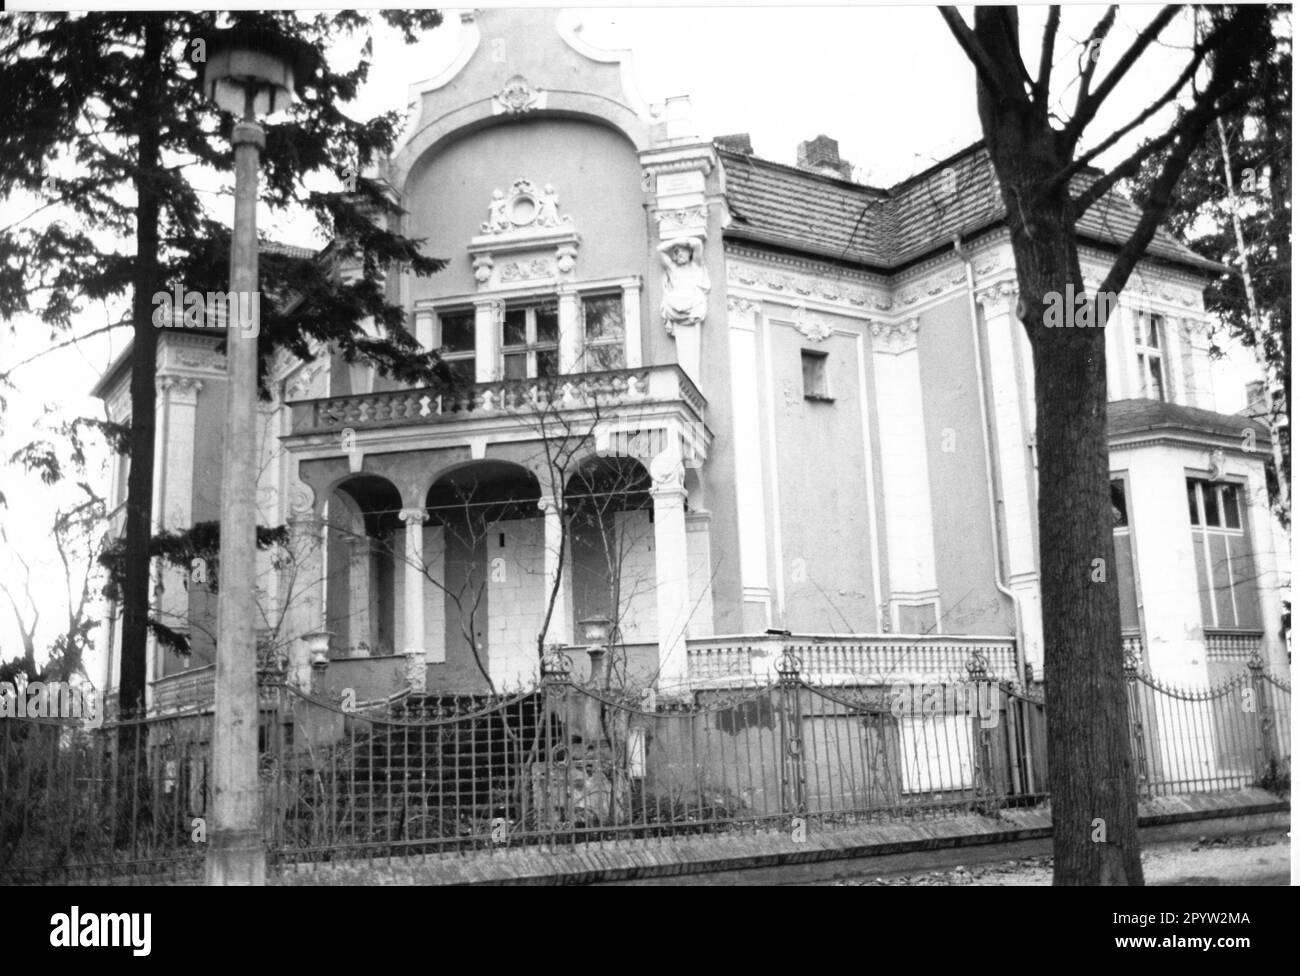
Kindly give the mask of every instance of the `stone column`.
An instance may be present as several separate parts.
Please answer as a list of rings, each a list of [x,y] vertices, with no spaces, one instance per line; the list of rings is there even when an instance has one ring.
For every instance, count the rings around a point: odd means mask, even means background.
[[[560,372],[564,374],[583,371],[580,368],[584,349],[584,339],[578,297],[568,286],[561,286],[557,304],[558,332]]]
[[[349,657],[365,657],[373,653],[372,640],[370,583],[373,540],[366,534],[362,523],[356,534],[348,540],[348,653]],[[354,524],[362,522],[359,516]]]
[[[641,368],[642,362],[641,288],[639,281],[633,284],[626,284],[623,288],[623,303],[625,338],[625,366],[630,369]]]
[[[498,333],[500,326],[497,311],[498,300],[476,301],[475,308],[475,360],[476,382],[481,383],[493,382],[498,379],[499,364],[498,359],[499,338]]]
[[[314,508],[312,489],[306,484],[295,479],[290,481],[288,520],[293,569],[281,577],[281,600],[285,610],[286,640],[290,657],[289,678],[301,691],[308,692],[311,687],[310,650],[304,636],[326,630],[326,608],[324,592],[325,566],[325,551],[323,525]]]
[[[157,517],[159,528],[166,530],[184,530],[192,527],[192,507],[197,399],[203,385],[201,380],[186,377],[160,376],[156,382],[163,402],[160,416],[165,417],[165,447],[163,456],[166,472],[160,499],[161,510]],[[209,567],[177,567],[160,561],[162,592],[159,609],[162,621],[169,627],[188,633],[190,618],[189,593],[186,581],[192,568],[201,568],[205,577]]]
[[[872,321],[872,343],[881,446],[891,612],[901,604],[915,605],[924,601],[934,602],[937,633],[943,630],[939,611],[928,459],[923,445],[927,444],[917,342],[920,320],[915,318],[893,322]],[[893,629],[899,629],[900,622],[895,620]]]
[[[764,498],[758,339],[759,304],[746,299],[729,298],[729,340],[733,411],[733,439],[736,473],[734,481],[739,538],[739,557],[742,591],[742,619],[744,633],[758,633],[772,626],[772,601],[769,580],[768,522]]]
[[[414,692],[425,692],[426,674],[425,624],[424,620],[423,527],[428,515],[424,508],[407,508],[400,511],[399,516],[406,525],[404,563],[404,650],[408,683]]]
[[[669,451],[655,459],[651,472],[654,482],[651,491],[654,513],[655,561],[659,655],[659,687],[668,692],[687,689],[688,676],[686,634],[691,612],[688,551],[685,512],[685,492],[680,462],[673,468],[671,462],[661,461]]]
[[[1003,524],[1005,532],[1005,566],[1008,585],[1016,594],[1021,606],[1025,657],[1040,674],[1044,660],[1040,594],[1037,567],[1037,551],[1034,530],[1037,514],[1031,486],[1034,476],[1029,448],[1029,433],[1023,426],[1022,384],[1018,375],[1015,331],[1023,328],[1011,315],[1016,293],[1016,287],[1008,281],[978,294],[983,313],[989,353],[989,380],[993,396],[993,420],[996,433],[996,459],[1003,505]]]
[[[572,645],[573,638],[572,602],[570,596],[571,583],[566,560],[562,561],[560,557],[564,535],[563,517],[553,497],[545,496],[538,501],[538,506],[544,515],[544,586],[542,609],[543,614],[558,576],[559,586],[548,626],[542,643],[548,647],[553,644]]]

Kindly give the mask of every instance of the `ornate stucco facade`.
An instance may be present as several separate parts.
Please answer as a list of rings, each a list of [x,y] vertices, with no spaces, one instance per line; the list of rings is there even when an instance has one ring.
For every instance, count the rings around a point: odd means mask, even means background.
[[[1032,356],[1018,321],[1013,256],[986,158],[977,146],[889,190],[864,187],[827,172],[758,160],[736,141],[699,138],[682,99],[651,107],[638,98],[626,54],[591,48],[573,19],[543,10],[466,14],[464,51],[441,75],[414,86],[402,146],[383,175],[407,212],[403,231],[450,265],[430,278],[393,273],[387,284],[422,345],[439,349],[460,382],[453,390],[410,390],[322,351],[308,363],[281,354],[271,366],[277,400],[263,408],[260,522],[291,527],[293,563],[263,566],[261,628],[289,655],[296,681],[310,681],[310,634],[328,633],[329,688],[365,680],[375,695],[406,685],[453,692],[515,687],[536,677],[539,645],[582,646],[584,621],[611,619],[628,671],[667,690],[764,672],[782,630],[819,649],[815,672],[891,678],[954,669],[976,648],[1007,678],[1042,672]],[[1205,682],[1216,666],[1257,646],[1276,664],[1285,660],[1263,473],[1268,433],[1250,421],[1214,413],[1201,260],[1162,236],[1131,281],[1106,327],[1115,489],[1119,581],[1127,642],[1159,675]],[[216,518],[225,369],[210,335],[167,333],[160,341],[157,518],[168,529]],[[155,693],[211,662],[215,598],[176,570],[159,575],[159,611],[186,626],[196,649],[189,662],[154,654]],[[1105,219],[1081,227],[1084,279],[1094,289],[1106,272],[1110,239]],[[99,386],[115,420],[126,415],[126,376],[120,368]],[[574,442],[571,464],[556,465],[551,447]]]

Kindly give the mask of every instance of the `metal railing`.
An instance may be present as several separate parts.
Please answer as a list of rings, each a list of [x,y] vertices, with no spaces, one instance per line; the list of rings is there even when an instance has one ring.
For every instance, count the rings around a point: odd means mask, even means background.
[[[781,655],[771,682],[694,691],[682,700],[596,686],[563,654],[548,659],[536,689],[507,697],[406,695],[373,704],[310,697],[284,685],[282,672],[264,674],[260,737],[265,841],[278,871],[304,870],[325,861],[776,829],[793,832],[899,818],[938,817],[1040,803],[1047,795],[1046,716],[1041,684],[1025,689],[992,673],[984,654],[972,654],[963,670],[940,681],[827,685],[810,679],[798,654]],[[28,721],[0,721],[0,882],[17,883],[129,876],[198,877],[208,808],[211,716],[196,712],[82,730]],[[1141,796],[1246,787],[1289,788],[1289,685],[1253,659],[1240,675],[1215,687],[1189,690],[1169,687],[1132,667],[1126,669],[1130,730]]]

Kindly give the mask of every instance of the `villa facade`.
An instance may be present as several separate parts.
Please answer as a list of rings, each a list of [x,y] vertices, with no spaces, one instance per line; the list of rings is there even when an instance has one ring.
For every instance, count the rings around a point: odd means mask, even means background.
[[[464,51],[443,73],[415,86],[403,143],[382,175],[406,211],[404,232],[450,264],[430,278],[392,272],[387,285],[425,348],[442,350],[455,389],[411,389],[323,350],[309,363],[281,354],[270,367],[276,399],[262,406],[259,523],[290,527],[292,559],[263,557],[259,627],[299,684],[375,698],[408,687],[447,694],[511,690],[537,679],[541,648],[585,650],[591,630],[612,629],[618,677],[671,689],[716,686],[769,673],[781,647],[799,646],[805,672],[829,680],[889,681],[957,672],[978,651],[994,674],[1021,681],[1042,676],[1033,361],[1019,320],[1013,254],[991,165],[979,144],[887,189],[852,182],[834,140],[821,135],[800,146],[797,166],[758,159],[745,136],[700,137],[684,98],[651,107],[639,99],[627,53],[592,48],[575,18],[545,10],[494,10],[463,15]],[[1214,266],[1160,234],[1106,322],[1116,559],[1126,647],[1150,672],[1177,684],[1207,684],[1259,652],[1271,666],[1287,665],[1264,471],[1269,432],[1252,419],[1217,413],[1202,288]],[[226,372],[212,333],[165,331],[159,337],[156,515],[160,529],[217,519]],[[210,686],[217,598],[194,574],[159,568],[156,612],[193,641],[189,660],[153,650],[149,678],[155,710]],[[1134,218],[1130,204],[1107,197],[1079,225],[1084,279],[1093,291]],[[97,387],[116,422],[129,414],[129,363],[124,359]],[[110,686],[114,685],[120,622],[103,631]]]

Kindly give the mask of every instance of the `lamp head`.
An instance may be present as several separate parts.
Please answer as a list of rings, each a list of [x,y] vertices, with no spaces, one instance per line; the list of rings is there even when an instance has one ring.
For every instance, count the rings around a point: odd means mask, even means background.
[[[295,91],[310,79],[319,63],[319,57],[309,45],[269,29],[247,25],[241,25],[209,34],[202,78],[204,93],[221,108],[241,119],[246,118],[249,107],[254,118],[270,116],[287,109],[294,99]]]

